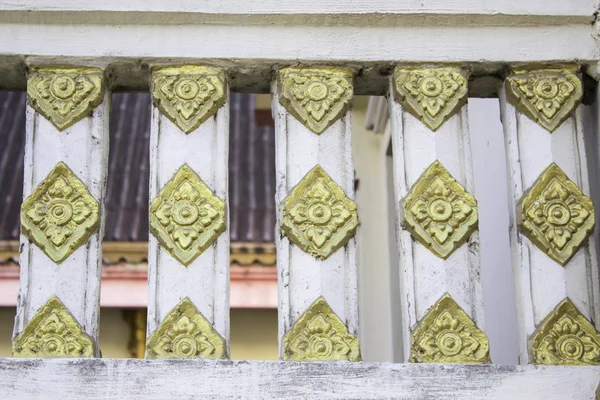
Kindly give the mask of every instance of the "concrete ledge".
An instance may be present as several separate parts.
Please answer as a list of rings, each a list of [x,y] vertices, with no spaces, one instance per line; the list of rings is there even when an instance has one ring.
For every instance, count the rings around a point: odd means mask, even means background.
[[[0,359],[0,396],[4,399],[58,399],[63,400],[91,398],[98,399],[197,399],[225,398],[266,399],[397,399],[411,400],[436,399],[555,400],[562,399],[593,400],[600,380],[600,367],[573,367],[434,365],[362,363],[292,363],[252,361],[150,360],[118,359]]]

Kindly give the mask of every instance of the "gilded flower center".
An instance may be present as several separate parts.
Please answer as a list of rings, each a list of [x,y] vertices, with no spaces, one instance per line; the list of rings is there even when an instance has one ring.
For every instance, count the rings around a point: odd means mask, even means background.
[[[331,339],[327,335],[319,334],[313,334],[309,340],[311,343],[311,349],[313,353],[319,356],[327,356],[331,354],[333,350],[333,345]]]
[[[178,225],[187,226],[194,224],[198,219],[199,215],[199,211],[197,205],[190,201],[186,201],[182,200],[174,204],[173,209],[173,219]]]
[[[73,212],[72,207],[68,201],[60,199],[56,199],[51,201],[48,207],[47,213],[49,218],[48,218],[50,223],[57,226],[64,226],[71,220]]]
[[[199,91],[199,87],[197,82],[191,79],[183,79],[176,83],[175,92],[178,97],[184,100],[192,100],[197,96]]]
[[[197,351],[196,340],[192,337],[188,335],[182,335],[174,339],[173,344],[173,348],[174,348],[173,352],[177,354],[181,354],[185,356],[191,356],[195,355]]]
[[[427,77],[422,80],[420,87],[421,91],[425,96],[430,97],[434,97],[439,96],[443,89],[443,85],[441,80],[437,77],[431,76],[432,77]]]
[[[51,335],[43,341],[45,341],[45,349],[47,353],[57,353],[65,344],[63,339],[59,336],[55,335]]]
[[[442,353],[446,356],[450,357],[459,354],[463,346],[463,341],[461,337],[455,332],[450,330],[445,330],[438,335],[437,342],[438,347]]]
[[[449,220],[452,216],[452,204],[445,199],[441,198],[437,198],[432,201],[429,205],[429,214],[432,219],[437,222],[444,222]]]
[[[548,204],[545,211],[547,216],[547,221],[551,224],[556,226],[560,226],[565,225],[571,220],[571,213],[568,207],[562,202],[557,200],[558,201],[553,201]]]
[[[584,346],[580,339],[573,335],[566,335],[558,340],[557,346],[561,354],[565,357],[574,360],[580,359],[584,353]]]
[[[325,224],[331,220],[332,214],[332,210],[328,205],[321,201],[315,201],[309,206],[308,211],[308,217],[314,224],[321,225]]]
[[[323,100],[328,96],[329,92],[328,86],[324,83],[319,81],[314,81],[309,83],[307,89],[307,93],[311,100],[315,101],[319,101]]]
[[[61,99],[66,99],[70,97],[74,94],[76,87],[75,81],[71,77],[67,76],[58,76],[52,83],[51,88],[52,94]]]
[[[559,88],[556,82],[551,79],[540,79],[535,88],[536,93],[540,96],[546,99],[552,99],[558,95]]]

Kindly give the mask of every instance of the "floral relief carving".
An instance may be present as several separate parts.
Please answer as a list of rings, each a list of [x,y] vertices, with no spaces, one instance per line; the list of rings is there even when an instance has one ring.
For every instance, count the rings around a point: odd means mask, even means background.
[[[225,76],[223,69],[203,66],[184,66],[180,67],[171,67],[156,69],[152,71],[152,86],[151,90],[154,102],[163,114],[184,132],[188,134],[194,131],[204,122],[214,115],[226,101],[225,84],[224,86]]]
[[[37,358],[50,357],[92,357],[95,352],[95,345],[93,339],[89,336],[57,297],[52,297],[43,307],[38,310],[22,332],[13,341],[13,357],[33,357]]]
[[[358,339],[348,332],[347,328],[326,302],[321,295],[297,320],[292,327],[285,335],[283,339],[284,353],[284,360],[289,361],[360,361],[361,359]]]
[[[292,190],[283,202],[281,230],[291,241],[306,252],[318,259],[325,259],[347,243],[354,236],[358,222],[357,212],[355,204],[321,167],[317,165]]]
[[[216,241],[220,234],[226,230],[226,214],[224,202],[214,194],[210,189],[187,164],[180,168],[152,202],[150,206],[150,230],[164,248],[178,261],[187,266]]]
[[[441,125],[458,111],[467,102],[467,79],[466,72],[459,68],[447,68],[396,68],[394,75],[395,99],[409,112],[424,123],[431,131],[436,131]]]
[[[63,163],[59,162],[50,173],[23,202],[21,214],[22,233],[56,263],[61,263],[78,248],[88,242],[89,238],[96,232],[99,226],[99,203],[89,192],[84,183]]]
[[[512,75],[507,78],[506,85],[507,98],[514,107],[549,131],[552,132],[566,120],[580,103],[583,93],[582,84],[577,72],[577,66],[572,67],[526,70],[514,71]]]
[[[524,193],[517,206],[517,220],[519,229],[539,248],[555,261],[564,266],[586,242],[592,233],[595,225],[595,214],[593,204],[590,198],[584,195],[573,181],[553,162],[540,176],[531,188]]]
[[[177,306],[170,311],[154,333],[150,336],[148,340],[146,357],[150,359],[165,358],[189,358],[220,359],[227,358],[227,347],[224,339],[214,328],[211,324],[194,305],[189,298],[184,298]]]
[[[463,364],[490,363],[488,337],[476,325],[458,304],[446,293],[434,306],[430,308],[412,332],[411,355],[411,362],[424,363],[458,363]]]
[[[353,88],[352,83],[353,75],[350,70],[339,68],[284,68],[279,73],[278,79],[279,101],[291,114],[313,132],[319,135],[323,132],[346,113],[353,96]]]
[[[570,299],[566,298],[541,322],[529,341],[530,358],[534,364],[553,365],[600,365],[600,334],[588,320],[575,306]]]
[[[67,68],[33,67],[28,76],[27,89],[29,104],[49,121],[60,131],[64,130],[84,118],[102,102],[104,91],[102,70],[98,68]]]
[[[477,200],[463,188],[437,160],[421,175],[402,202],[403,218],[403,224],[416,240],[428,248],[439,257],[446,259],[457,249],[461,246],[478,227],[478,217]]]

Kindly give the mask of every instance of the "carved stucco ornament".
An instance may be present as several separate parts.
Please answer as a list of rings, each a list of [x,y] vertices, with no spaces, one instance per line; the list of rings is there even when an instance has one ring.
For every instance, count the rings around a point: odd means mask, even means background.
[[[359,343],[356,337],[350,334],[344,324],[327,303],[321,295],[296,321],[292,327],[283,337],[284,354],[282,358],[286,361],[361,361]]]
[[[38,310],[22,332],[13,340],[13,357],[32,357],[36,358],[55,357],[92,357],[95,353],[95,342],[85,331],[69,311],[57,297],[52,297],[43,307]]]
[[[517,204],[517,221],[520,231],[540,249],[561,265],[565,266],[568,262],[585,243],[592,233],[595,225],[595,214],[593,204],[590,198],[584,195],[573,181],[553,162],[547,169],[543,171],[532,187],[527,190]]]
[[[567,119],[580,103],[583,95],[582,83],[577,73],[578,68],[574,66],[566,68],[522,70],[515,71],[506,80],[506,88],[507,98],[514,107],[528,117],[539,124],[551,133]]]
[[[565,298],[539,325],[528,341],[531,363],[546,365],[600,365],[600,334],[588,320],[575,306],[569,298]]]
[[[104,93],[103,76],[102,70],[98,68],[87,68],[81,67],[65,68],[43,67],[32,67],[28,76],[27,85],[28,101],[33,108],[48,120],[60,131],[64,130],[84,118],[102,102]]]
[[[68,257],[78,248],[88,242],[89,238],[96,232],[99,226],[99,203],[90,193],[84,183],[70,170],[66,164],[59,162],[46,178],[35,188],[31,195],[23,201],[21,213],[21,225],[22,233],[56,263],[60,263]]]
[[[226,216],[225,203],[211,191],[211,190],[186,163],[177,171],[173,177],[163,188],[150,205],[150,230],[160,243],[173,257],[186,266],[190,264],[203,252],[214,243],[219,236],[226,230]]]
[[[152,86],[151,91],[154,103],[165,116],[184,132],[188,134],[197,129],[201,124],[214,115],[226,100],[224,81],[225,74],[223,69],[203,66],[183,66],[179,67],[169,67],[152,70]]]
[[[419,243],[428,248],[437,256],[446,259],[457,249],[465,243],[473,232],[478,229],[478,211],[476,199],[464,189],[439,162],[435,161],[421,176],[415,183],[401,203],[403,225]]]
[[[299,121],[316,134],[321,134],[335,122],[346,114],[353,96],[353,75],[350,70],[342,68],[284,68],[279,72],[278,79],[279,102]]]
[[[226,343],[222,336],[216,331],[212,325],[193,304],[187,296],[175,307],[170,311],[154,333],[149,337],[145,356],[150,359],[167,358],[187,358],[220,359],[228,358]]]
[[[420,120],[432,131],[436,131],[441,125],[458,111],[467,102],[468,84],[466,71],[459,68],[446,67],[442,68],[395,68],[394,77],[395,98],[407,111]]]
[[[284,199],[281,210],[282,216],[281,230],[292,242],[306,252],[318,259],[325,259],[347,243],[354,235],[358,224],[358,220],[356,204],[347,196],[343,190],[324,170],[321,166],[317,165],[294,187],[288,196]]]
[[[465,312],[452,298],[447,292],[440,299],[437,303],[428,310],[421,320],[415,327],[412,333],[411,352],[411,362],[422,363],[447,363],[468,364],[491,363],[489,355],[489,342],[486,334],[482,332]]]

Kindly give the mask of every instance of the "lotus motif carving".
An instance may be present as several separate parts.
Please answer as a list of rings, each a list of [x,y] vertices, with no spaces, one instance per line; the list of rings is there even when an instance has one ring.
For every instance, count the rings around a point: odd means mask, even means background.
[[[291,114],[313,132],[319,135],[323,132],[346,113],[353,95],[352,78],[352,73],[348,70],[340,68],[323,68],[319,69],[297,68],[285,68],[280,71],[278,81],[279,101]]]
[[[164,115],[183,131],[188,134],[194,131],[204,122],[214,115],[226,100],[224,81],[224,70],[217,68],[198,66],[183,66],[154,69],[152,76],[152,94],[154,102]]]
[[[37,312],[20,335],[15,338],[13,345],[13,357],[90,357],[94,355],[95,349],[94,341],[83,329],[58,298],[53,297]]]
[[[187,266],[205,250],[212,245],[226,228],[225,204],[221,199],[214,195],[210,189],[190,167],[186,165],[182,166],[151,203],[150,210],[150,230],[166,250],[176,259]]]
[[[403,214],[403,223],[406,229],[410,231],[414,238],[438,256],[445,259],[461,246],[478,227],[478,219],[477,202],[448,172],[437,160],[426,170],[413,186],[402,202]]]
[[[64,163],[59,162],[47,177],[41,182],[27,199],[23,202],[21,216],[22,230],[25,236],[39,247],[49,257],[56,263],[61,263],[76,249],[86,243],[99,226],[99,205],[96,199],[90,194],[85,185]]]
[[[431,131],[436,131],[441,125],[458,111],[467,102],[467,80],[465,71],[458,68],[396,68],[394,75],[395,99],[409,112],[424,123]]]
[[[583,93],[582,84],[577,72],[577,67],[568,67],[564,68],[525,70],[516,71],[507,79],[506,88],[507,97],[513,106],[546,129],[551,132],[557,129],[571,114],[580,103]]]
[[[104,90],[102,69],[94,68],[65,68],[33,67],[30,72],[27,84],[27,92],[30,105],[47,119],[60,131],[64,130],[84,118],[102,102]]]
[[[153,359],[160,358],[193,358],[216,359],[227,358],[227,351],[225,341],[212,325],[193,304],[189,298],[185,298],[168,314],[158,328],[148,339],[147,352],[147,358]]]
[[[573,181],[553,162],[540,176],[531,188],[524,193],[517,206],[517,220],[519,228],[533,243],[555,261],[564,266],[585,243],[593,231],[595,224],[595,214],[592,200],[584,195]]]
[[[329,176],[320,166],[316,166],[299,183],[284,200],[282,210],[283,215],[281,229],[292,242],[308,253],[319,259],[325,259],[347,243],[350,238],[354,236],[358,221],[356,207],[353,201],[348,198],[344,192]]]
[[[555,365],[600,365],[600,334],[567,297],[542,321],[530,340],[530,356],[534,364]]]
[[[348,332],[347,328],[330,307],[321,295],[299,318],[290,331],[285,335],[283,340],[285,360],[302,361],[333,361],[337,360],[360,361],[359,345],[357,339]]]
[[[475,324],[459,305],[453,300],[449,294],[445,294],[425,315],[412,332],[411,361],[423,363],[461,363],[465,364],[482,363],[490,363],[488,338]]]

